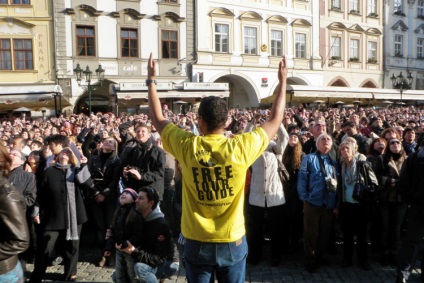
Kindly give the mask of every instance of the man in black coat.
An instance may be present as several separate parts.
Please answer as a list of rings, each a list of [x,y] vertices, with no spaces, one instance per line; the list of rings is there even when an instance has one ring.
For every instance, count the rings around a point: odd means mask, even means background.
[[[137,191],[140,187],[148,186],[152,187],[159,193],[159,200],[163,200],[164,186],[164,176],[166,159],[164,151],[159,147],[153,144],[150,127],[145,124],[139,124],[135,126],[136,136],[134,140],[135,144],[133,148],[129,148],[124,151],[121,156],[121,168],[123,182],[125,187],[132,188]]]
[[[174,263],[172,260],[174,256],[174,250],[171,233],[168,224],[165,219],[163,213],[158,209],[159,197],[157,192],[152,187],[142,187],[139,192],[139,195],[136,201],[136,211],[140,213],[144,220],[142,234],[139,247],[135,247],[127,240],[128,247],[122,250],[133,256],[137,262],[134,266],[135,272],[140,282],[154,282],[157,276],[167,278],[178,272],[178,263]]]

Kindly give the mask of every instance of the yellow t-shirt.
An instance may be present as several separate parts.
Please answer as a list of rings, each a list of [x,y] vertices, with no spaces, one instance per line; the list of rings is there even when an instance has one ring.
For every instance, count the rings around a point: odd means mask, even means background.
[[[241,238],[245,233],[244,217],[243,212],[245,178],[247,169],[261,154],[269,144],[269,140],[265,131],[260,127],[253,131],[230,138],[217,134],[205,136],[196,136],[191,133],[182,130],[173,124],[168,124],[161,133],[164,149],[175,157],[180,163],[182,167],[182,234],[189,239],[206,242],[232,242]]]

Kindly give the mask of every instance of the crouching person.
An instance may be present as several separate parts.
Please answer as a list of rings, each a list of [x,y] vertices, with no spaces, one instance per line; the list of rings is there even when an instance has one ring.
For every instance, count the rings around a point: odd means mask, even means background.
[[[134,268],[136,274],[140,282],[145,283],[158,282],[157,276],[160,279],[170,277],[178,271],[178,264],[172,262],[174,250],[171,234],[168,224],[165,219],[163,214],[158,207],[159,197],[157,191],[150,187],[142,187],[139,191],[138,197],[136,201],[136,209],[142,216],[144,220],[141,239],[139,246],[133,246],[131,242],[127,241],[128,245],[123,251],[132,255],[136,262]]]

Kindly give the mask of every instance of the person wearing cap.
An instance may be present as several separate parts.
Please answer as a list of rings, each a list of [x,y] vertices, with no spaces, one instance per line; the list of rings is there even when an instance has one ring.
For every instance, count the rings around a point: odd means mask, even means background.
[[[134,266],[134,270],[140,283],[147,283],[158,282],[157,278],[162,280],[171,276],[178,271],[179,264],[173,262],[174,254],[174,248],[171,233],[168,224],[159,208],[159,196],[156,190],[151,187],[142,187],[139,191],[138,197],[135,204],[136,210],[143,218],[143,227],[141,236],[136,243],[131,239],[127,240],[127,244],[125,248],[121,246],[120,251],[124,252],[132,257],[136,262]]]
[[[104,254],[104,261],[111,255],[112,249],[116,248],[115,271],[112,277],[114,282],[128,282],[135,283],[139,282],[134,271],[135,258],[123,251],[127,246],[127,240],[135,245],[139,245],[141,240],[141,236],[143,225],[143,221],[141,215],[135,211],[135,201],[138,197],[137,192],[131,188],[125,188],[119,198],[119,205],[114,214],[111,227],[106,232],[107,245]]]
[[[211,96],[203,98],[198,109],[198,121],[199,129],[203,136],[196,136],[179,128],[163,116],[160,102],[156,89],[156,66],[151,53],[148,64],[148,75],[147,79],[149,108],[152,121],[162,138],[164,149],[173,155],[180,163],[182,167],[183,188],[182,193],[182,234],[186,239],[184,253],[186,273],[189,282],[203,283],[213,281],[216,275],[219,282],[244,282],[246,269],[247,245],[245,234],[245,221],[243,212],[244,204],[244,189],[247,168],[261,155],[275,135],[284,117],[286,94],[285,90],[288,71],[285,56],[280,62],[277,76],[279,83],[276,89],[277,94],[266,122],[251,132],[236,135],[232,138],[227,138],[225,126],[229,115],[226,100],[215,96]],[[203,257],[198,257],[200,251]]]

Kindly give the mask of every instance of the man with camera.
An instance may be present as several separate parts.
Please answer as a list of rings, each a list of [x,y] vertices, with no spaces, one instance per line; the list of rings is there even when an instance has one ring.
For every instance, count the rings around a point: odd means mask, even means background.
[[[128,153],[123,152],[121,156],[121,169],[122,175],[121,176],[125,187],[138,188],[146,186],[149,186],[155,189],[158,193],[161,201],[163,199],[164,187],[164,176],[166,159],[164,151],[159,147],[155,145],[151,136],[151,127],[145,124],[136,124],[135,129],[136,134],[135,141],[135,146],[128,149]]]
[[[316,138],[316,143],[317,151],[306,156],[302,161],[298,177],[298,183],[297,187],[300,200],[304,201],[304,239],[305,259],[306,263],[305,268],[311,273],[315,273],[320,265],[329,265],[328,261],[322,257],[327,248],[330,235],[330,230],[333,217],[333,210],[335,207],[337,186],[340,176],[337,167],[337,162],[330,157],[329,153],[332,147],[332,137],[325,133],[323,133]]]

